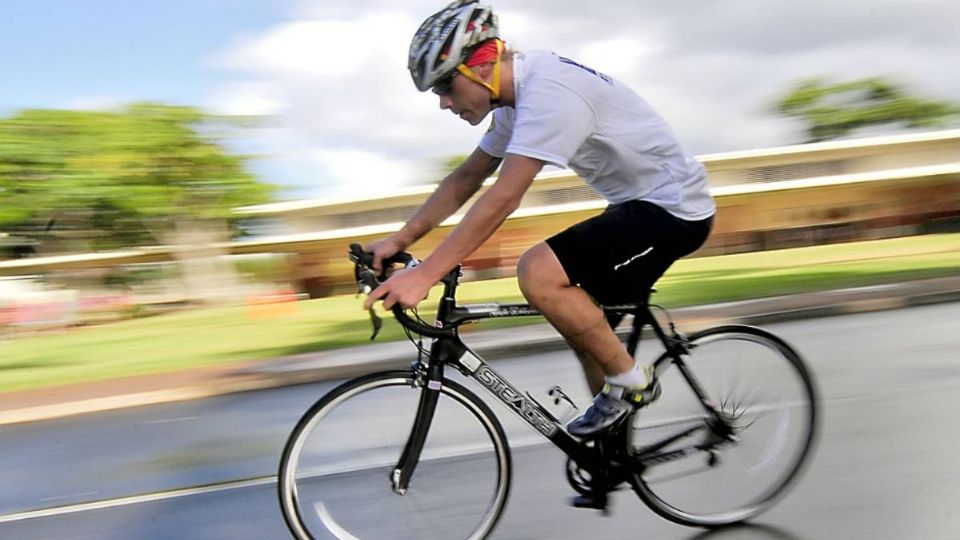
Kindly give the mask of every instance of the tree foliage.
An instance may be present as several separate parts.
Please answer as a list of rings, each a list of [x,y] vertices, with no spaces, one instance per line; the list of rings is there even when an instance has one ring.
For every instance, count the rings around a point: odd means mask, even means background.
[[[163,232],[172,228],[178,220],[203,220],[228,218],[233,207],[270,201],[274,186],[256,181],[244,168],[244,157],[228,154],[212,136],[213,119],[192,108],[145,103],[132,105],[122,110],[106,112],[52,110],[26,110],[0,122],[0,231],[41,238],[50,226],[55,233],[84,239],[87,248],[99,249],[162,243]]]
[[[904,89],[893,83],[879,78],[869,78],[836,84],[828,84],[819,78],[801,82],[776,104],[776,110],[785,115],[799,118],[807,123],[806,132],[808,141],[813,142],[843,137],[858,129],[874,125],[898,123],[908,127],[933,127],[942,125],[960,113],[960,106],[954,103],[926,99],[908,95]]]

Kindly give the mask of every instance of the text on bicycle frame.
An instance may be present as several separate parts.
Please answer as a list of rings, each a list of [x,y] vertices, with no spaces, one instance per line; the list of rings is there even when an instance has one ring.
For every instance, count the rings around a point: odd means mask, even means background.
[[[555,434],[557,430],[556,424],[548,419],[539,411],[537,406],[524,397],[515,389],[502,379],[496,373],[486,366],[481,366],[476,373],[477,380],[503,401],[517,411],[527,422],[544,435],[549,437]]]

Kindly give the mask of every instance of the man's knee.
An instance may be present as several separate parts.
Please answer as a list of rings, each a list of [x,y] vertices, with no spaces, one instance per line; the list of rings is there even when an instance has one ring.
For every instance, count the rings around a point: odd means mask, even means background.
[[[525,283],[528,283],[532,275],[536,273],[535,267],[537,264],[537,256],[534,250],[535,250],[538,245],[523,252],[518,261],[517,266],[517,275],[520,286],[523,287]]]
[[[545,242],[541,242],[524,252],[519,259],[517,269],[518,281],[522,292],[530,300],[530,295],[545,288],[561,286],[569,286],[569,281],[563,268],[553,251]]]

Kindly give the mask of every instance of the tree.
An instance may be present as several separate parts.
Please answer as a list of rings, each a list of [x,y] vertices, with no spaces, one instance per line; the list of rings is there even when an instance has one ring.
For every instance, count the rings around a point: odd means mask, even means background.
[[[801,82],[776,104],[776,110],[784,115],[798,117],[807,123],[806,131],[808,142],[821,141],[845,136],[857,129],[874,125],[897,123],[910,127],[930,127],[943,125],[960,112],[960,106],[954,103],[931,100],[910,96],[900,87],[893,83],[877,78],[869,78],[836,84],[827,84],[821,79],[812,79]]]
[[[41,249],[58,240],[72,243],[74,250],[107,249],[129,246],[168,243],[167,236],[182,227],[183,222],[224,221],[234,207],[270,201],[274,187],[257,181],[244,170],[244,157],[228,154],[211,135],[217,121],[193,108],[144,103],[109,112],[46,110],[26,110],[8,119],[0,119],[0,230],[40,241]]]

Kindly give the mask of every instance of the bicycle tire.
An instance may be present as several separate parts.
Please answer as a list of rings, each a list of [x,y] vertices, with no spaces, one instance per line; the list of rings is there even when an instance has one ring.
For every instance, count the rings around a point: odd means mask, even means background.
[[[409,433],[422,389],[415,386],[411,371],[379,372],[345,382],[317,401],[302,417],[286,442],[279,465],[278,486],[281,510],[290,531],[297,540],[403,538],[459,538],[481,540],[495,528],[508,499],[511,477],[511,457],[505,433],[498,419],[482,400],[458,383],[444,378],[434,419],[412,481],[404,496],[393,493],[390,477]],[[477,520],[471,522],[465,514],[474,513]]]
[[[690,352],[683,356],[683,362],[715,404],[735,421],[737,440],[678,459],[648,466],[641,474],[634,475],[633,487],[641,499],[660,516],[682,525],[712,528],[741,522],[756,516],[772,507],[794,482],[811,452],[817,432],[817,394],[814,381],[799,354],[784,341],[768,331],[749,326],[727,325],[704,330],[689,336]],[[664,353],[657,361],[663,393],[659,401],[635,414],[630,434],[632,448],[642,448],[643,444],[683,431],[708,415],[670,356]],[[707,441],[705,429],[673,444],[686,447]],[[686,385],[691,392],[680,391]],[[763,429],[773,431],[766,436]]]

